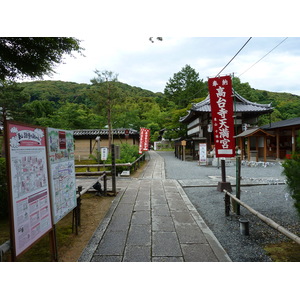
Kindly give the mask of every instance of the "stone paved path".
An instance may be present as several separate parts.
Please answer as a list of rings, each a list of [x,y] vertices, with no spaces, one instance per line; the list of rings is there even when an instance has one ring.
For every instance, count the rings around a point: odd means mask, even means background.
[[[150,151],[150,161],[139,179],[122,180],[121,189],[114,200],[108,213],[99,226],[78,261],[107,262],[206,262],[231,261],[227,254],[187,197],[177,180],[165,179],[164,159],[154,151]]]

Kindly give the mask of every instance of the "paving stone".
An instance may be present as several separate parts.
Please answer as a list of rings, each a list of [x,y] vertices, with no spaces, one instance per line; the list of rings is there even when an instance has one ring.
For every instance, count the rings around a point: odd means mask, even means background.
[[[121,262],[122,260],[122,256],[108,255],[94,255],[91,261],[94,262]]]
[[[188,209],[185,203],[181,200],[182,201],[172,200],[168,200],[168,205],[169,203],[170,210],[179,211],[188,211]]]
[[[178,225],[183,224],[196,224],[195,220],[193,218],[189,212],[173,211],[171,211],[171,215],[172,215],[175,226],[178,224]]]
[[[127,245],[141,245],[150,246],[151,244],[151,225],[131,225],[131,226],[128,233],[127,241]]]
[[[156,205],[158,205],[167,204],[167,202],[166,198],[162,195],[161,197],[156,195],[151,197],[151,202],[153,206]]]
[[[182,256],[181,250],[180,249],[179,242],[177,236],[175,232],[155,232],[155,230],[152,234],[153,237],[152,242],[152,255],[155,256]]]
[[[123,261],[126,262],[151,262],[151,246],[147,246],[131,245],[127,245],[125,249],[125,251]]]
[[[134,211],[141,210],[150,210],[150,203],[149,201],[147,202],[136,202],[136,203],[134,207]]]
[[[131,219],[131,215],[126,215],[122,214],[124,215],[119,215],[113,216],[107,228],[108,231],[128,231],[130,224]]]
[[[125,214],[131,215],[132,213],[132,212],[134,205],[133,203],[119,203],[119,204],[116,209],[114,213],[114,215]]]
[[[127,234],[127,232],[121,231],[111,231],[105,233],[102,240],[101,239],[100,243],[95,252],[95,255],[123,255]]]
[[[152,262],[184,262],[183,257],[178,256],[168,257],[164,256],[160,257],[155,257],[157,256],[153,257],[152,258]]]
[[[207,244],[181,244],[184,260],[187,262],[217,262],[218,260],[216,256],[209,245]]]
[[[175,232],[175,229],[172,217],[170,216],[165,216],[153,215],[152,218],[152,230],[155,231],[171,231]]]
[[[199,225],[187,224],[183,224],[179,225],[176,225],[176,230],[179,240],[181,244],[186,243],[207,243],[207,241],[203,233],[198,226]]]
[[[134,211],[132,215],[131,225],[141,225],[145,224],[146,225],[150,225],[151,223],[150,215],[150,211]]]
[[[170,213],[169,208],[167,204],[161,204],[163,205],[158,205],[152,206],[152,216],[170,216]]]

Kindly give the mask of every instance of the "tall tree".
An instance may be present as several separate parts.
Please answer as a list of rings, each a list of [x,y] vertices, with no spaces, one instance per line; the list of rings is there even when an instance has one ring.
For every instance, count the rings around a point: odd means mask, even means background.
[[[5,119],[13,119],[18,120],[21,118],[22,110],[22,106],[27,99],[28,101],[28,96],[24,96],[22,93],[23,88],[13,82],[3,81],[0,80],[0,124],[2,123],[4,124]]]
[[[66,37],[47,37],[43,38],[39,37],[11,37],[5,38],[0,38],[0,79],[3,80],[15,80],[14,79],[27,76],[31,78],[40,77],[40,78],[44,75],[50,75],[54,72],[53,67],[63,61],[63,55],[66,54],[71,55],[73,50],[74,51],[81,53],[80,41],[78,39]]]
[[[207,92],[207,88],[203,81],[199,79],[199,75],[193,68],[187,65],[179,72],[174,74],[173,78],[170,78],[165,87],[164,92],[168,100],[174,102],[178,108],[183,108],[187,106],[193,99],[201,97],[206,96]]]
[[[112,139],[112,111],[113,107],[117,100],[118,96],[118,90],[115,84],[118,80],[118,75],[111,71],[106,71],[108,70],[103,71],[95,70],[96,78],[91,79],[91,83],[97,87],[97,95],[99,98],[99,105],[104,107],[106,111],[108,126],[108,138],[109,150],[111,149]]]

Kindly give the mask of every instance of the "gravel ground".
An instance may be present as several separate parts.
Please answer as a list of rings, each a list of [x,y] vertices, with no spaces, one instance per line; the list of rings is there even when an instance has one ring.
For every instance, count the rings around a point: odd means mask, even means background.
[[[267,262],[272,260],[270,258],[263,249],[264,245],[290,240],[283,235],[270,227],[249,212],[246,208],[241,207],[241,215],[237,216],[231,213],[229,217],[225,217],[224,206],[224,194],[217,191],[217,187],[185,187],[184,189],[187,195],[209,227],[213,232],[232,260],[236,262]],[[289,195],[285,184],[277,185],[273,183],[284,181],[284,177],[282,174],[283,167],[278,163],[270,163],[268,167],[256,166],[250,167],[242,164],[241,173],[242,178],[249,179],[255,183],[267,182],[272,184],[267,185],[241,186],[241,200],[264,215],[270,218],[292,232],[299,235],[300,231],[300,226],[299,217],[294,206],[294,201]],[[210,180],[209,176],[221,176],[221,169],[216,167],[208,166],[199,166],[196,162],[186,161],[184,162],[175,158],[173,152],[157,152],[164,158],[165,162],[166,178],[181,180],[192,179],[205,179]],[[245,236],[240,233],[239,220],[241,217],[249,220],[249,228],[250,236]],[[236,173],[236,166],[227,166],[225,175],[234,177]],[[232,186],[233,192],[235,195],[235,187]]]

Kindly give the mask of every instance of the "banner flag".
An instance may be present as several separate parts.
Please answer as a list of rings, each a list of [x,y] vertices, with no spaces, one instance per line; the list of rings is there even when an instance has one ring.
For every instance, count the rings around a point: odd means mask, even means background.
[[[233,110],[232,84],[230,76],[221,76],[223,77],[209,78],[208,81],[208,85],[210,97],[211,110],[212,116],[212,121],[214,136],[216,153],[216,157],[235,157],[234,125]]]
[[[150,129],[142,128],[140,128],[140,137],[139,150],[139,154],[142,154],[143,151],[148,151],[149,149],[150,133]]]

